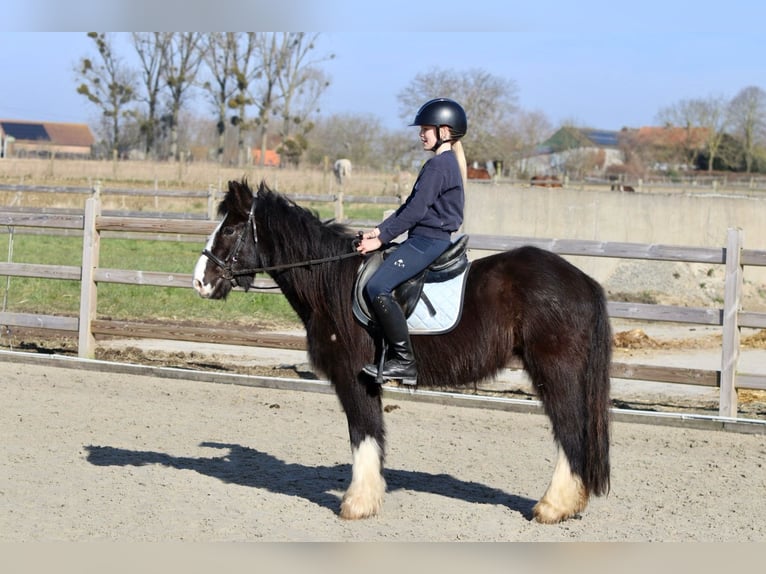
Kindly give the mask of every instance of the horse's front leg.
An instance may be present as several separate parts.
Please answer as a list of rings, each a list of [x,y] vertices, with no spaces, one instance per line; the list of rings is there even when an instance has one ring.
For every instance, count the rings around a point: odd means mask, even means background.
[[[350,386],[335,386],[347,417],[352,451],[352,473],[351,482],[341,501],[340,516],[345,519],[361,519],[377,515],[382,506],[386,485],[382,472],[385,455],[385,433],[382,412],[382,405],[379,385],[364,385],[354,378]]]
[[[382,472],[383,452],[378,440],[368,435],[358,445],[352,441],[352,448],[353,462],[351,483],[344,495],[341,503],[340,516],[345,519],[361,519],[377,515],[381,511],[386,485]]]

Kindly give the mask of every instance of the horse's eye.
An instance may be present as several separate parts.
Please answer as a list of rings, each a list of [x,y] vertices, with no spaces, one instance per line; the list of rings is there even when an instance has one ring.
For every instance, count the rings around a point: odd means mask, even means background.
[[[225,226],[222,231],[223,235],[229,236],[234,234],[235,231],[233,227],[229,226]]]

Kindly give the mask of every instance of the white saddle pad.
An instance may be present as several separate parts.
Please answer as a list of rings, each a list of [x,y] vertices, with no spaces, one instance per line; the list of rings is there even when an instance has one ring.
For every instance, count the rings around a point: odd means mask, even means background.
[[[461,316],[466,278],[470,264],[463,273],[447,281],[436,283],[428,283],[424,285],[423,293],[431,304],[433,311],[421,297],[412,313],[407,320],[409,329],[411,334],[438,334],[447,332],[454,328]]]

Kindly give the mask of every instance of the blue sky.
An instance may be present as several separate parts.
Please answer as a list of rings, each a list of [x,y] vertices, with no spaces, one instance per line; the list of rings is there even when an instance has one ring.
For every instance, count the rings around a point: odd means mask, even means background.
[[[92,44],[81,30],[115,31],[138,30],[229,30],[247,27],[258,30],[321,30],[319,53],[334,53],[337,57],[323,66],[333,81],[320,104],[324,113],[346,112],[377,115],[386,127],[402,126],[396,96],[419,73],[438,67],[459,70],[480,69],[516,83],[521,108],[544,112],[555,126],[565,121],[611,130],[653,124],[660,108],[687,98],[733,95],[752,84],[766,89],[766,65],[764,57],[766,9],[761,1],[733,0],[712,9],[699,2],[646,0],[630,4],[601,0],[524,3],[444,0],[438,3],[392,0],[382,3],[336,0],[313,1],[283,0],[277,9],[260,0],[164,0],[133,0],[129,2],[29,0],[6,7],[0,27],[0,68],[5,86],[0,97],[0,117],[57,121],[91,121],[96,110],[75,92],[74,66],[80,57],[93,53]]]

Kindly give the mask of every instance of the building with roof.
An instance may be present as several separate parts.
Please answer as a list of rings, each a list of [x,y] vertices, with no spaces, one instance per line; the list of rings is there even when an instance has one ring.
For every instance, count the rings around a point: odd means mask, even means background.
[[[539,145],[533,154],[523,159],[519,166],[519,170],[531,175],[566,175],[579,176],[604,174],[608,167],[624,164],[624,155],[620,147],[621,132],[586,128],[562,127],[550,137]]]
[[[21,157],[39,157],[90,158],[95,139],[90,129],[86,124],[45,122],[35,122],[12,120],[0,120],[0,158]]]
[[[701,127],[687,127],[665,126],[659,127],[647,126],[636,129],[626,130],[624,137],[626,143],[632,151],[640,156],[652,169],[661,171],[674,170],[685,171],[695,169],[700,156],[706,148],[710,132],[709,128]]]

